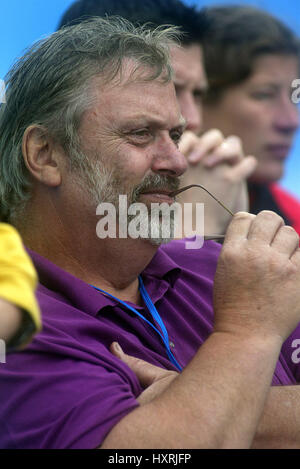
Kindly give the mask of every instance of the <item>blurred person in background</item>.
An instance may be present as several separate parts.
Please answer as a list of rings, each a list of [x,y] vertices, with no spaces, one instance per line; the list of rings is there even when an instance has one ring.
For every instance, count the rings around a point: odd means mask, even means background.
[[[300,202],[277,184],[284,172],[284,166],[293,142],[294,137],[299,125],[299,114],[297,105],[292,102],[292,82],[299,76],[300,54],[300,42],[293,32],[280,21],[265,12],[255,8],[240,6],[224,6],[206,9],[209,25],[203,44],[205,66],[208,82],[208,89],[203,101],[203,123],[204,131],[215,125],[227,136],[233,133],[241,138],[246,153],[254,154],[258,161],[257,168],[249,179],[250,213],[256,213],[265,209],[275,211],[290,225],[300,232]]]
[[[252,174],[256,166],[256,159],[252,156],[245,157],[240,139],[233,135],[229,135],[225,138],[220,130],[216,129],[217,125],[213,123],[206,133],[199,138],[203,125],[202,112],[202,98],[207,88],[207,80],[202,58],[202,43],[209,25],[205,12],[199,12],[193,7],[188,6],[178,0],[113,0],[77,0],[69,7],[60,20],[59,28],[69,24],[75,24],[89,17],[94,16],[118,15],[136,24],[148,24],[154,27],[166,24],[176,25],[184,33],[181,37],[181,47],[173,47],[171,51],[172,65],[175,73],[174,80],[177,98],[179,102],[182,114],[186,121],[186,130],[181,139],[180,150],[187,158],[189,165],[188,169],[181,179],[181,186],[186,186],[192,184],[202,184],[227,205],[233,213],[243,210],[248,211],[248,197],[246,183],[246,178]],[[189,223],[191,231],[185,233],[186,236],[192,234],[195,227],[196,212],[194,202],[204,202],[204,228],[205,234],[224,234],[231,218],[229,214],[221,207],[206,193],[197,189],[192,189],[179,195],[177,200],[182,203],[194,203]]]

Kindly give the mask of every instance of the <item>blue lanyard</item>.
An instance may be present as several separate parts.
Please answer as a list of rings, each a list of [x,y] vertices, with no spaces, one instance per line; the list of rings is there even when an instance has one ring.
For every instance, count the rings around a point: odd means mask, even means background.
[[[97,290],[107,295],[121,304],[133,312],[138,316],[149,324],[158,334],[161,338],[165,346],[169,359],[178,370],[182,372],[182,368],[177,361],[172,353],[170,349],[168,334],[165,326],[145,287],[141,276],[139,276],[139,289],[142,297],[152,317],[159,325],[161,329],[162,333],[149,321],[140,313],[136,309],[129,305],[125,302],[115,297],[109,293],[101,289],[94,286],[92,287]]]

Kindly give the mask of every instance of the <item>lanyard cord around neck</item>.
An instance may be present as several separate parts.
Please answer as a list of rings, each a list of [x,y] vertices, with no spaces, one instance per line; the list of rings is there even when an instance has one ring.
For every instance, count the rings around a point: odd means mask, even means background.
[[[144,301],[152,317],[159,325],[162,333],[148,320],[139,312],[134,308],[125,302],[119,299],[107,292],[95,286],[92,287],[101,292],[115,300],[122,305],[133,312],[138,316],[149,324],[158,334],[161,338],[165,346],[167,354],[170,360],[176,368],[180,371],[182,371],[182,368],[177,361],[172,353],[170,348],[168,334],[165,326],[159,314],[148,293],[145,287],[141,276],[139,276],[139,290]]]

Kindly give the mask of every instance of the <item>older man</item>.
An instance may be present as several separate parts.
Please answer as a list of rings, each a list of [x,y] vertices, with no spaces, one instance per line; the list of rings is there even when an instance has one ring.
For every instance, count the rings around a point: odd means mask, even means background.
[[[23,353],[10,355],[7,365],[0,368],[2,405],[0,411],[2,426],[0,446],[8,448],[146,448],[249,447],[262,413],[271,382],[281,384],[291,381],[283,359],[276,364],[282,343],[300,319],[299,302],[300,258],[298,235],[276,215],[266,211],[256,216],[243,213],[237,214],[230,225],[217,267],[219,246],[208,242],[197,252],[186,250],[184,241],[174,241],[159,249],[157,239],[121,237],[119,223],[116,236],[99,239],[96,234],[98,203],[115,203],[120,193],[148,207],[155,202],[172,202],[171,192],[176,188],[188,164],[176,146],[185,126],[177,103],[167,52],[171,31],[137,29],[122,20],[96,19],[58,32],[36,45],[19,61],[8,75],[7,104],[1,115],[1,214],[19,228],[39,274],[40,282],[38,297],[43,317],[43,330]],[[148,383],[140,373],[140,383],[130,368],[108,348],[117,340],[125,351],[166,371],[158,382],[159,391],[145,397],[142,386]],[[214,274],[214,327],[212,323],[212,287]]]

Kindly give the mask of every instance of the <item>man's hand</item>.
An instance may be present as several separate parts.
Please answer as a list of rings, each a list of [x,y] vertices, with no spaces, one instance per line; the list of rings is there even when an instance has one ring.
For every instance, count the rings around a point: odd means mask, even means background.
[[[237,213],[230,224],[220,256],[215,277],[214,292],[215,323],[213,331],[181,373],[175,376],[161,370],[156,370],[139,360],[135,362],[141,381],[154,394],[145,399],[145,404],[136,408],[115,425],[102,444],[102,448],[250,448],[269,393],[273,374],[283,341],[300,321],[300,260],[299,237],[292,228],[284,226],[281,217],[271,212],[263,212],[256,216],[245,213]],[[122,353],[118,352],[122,360],[131,360]]]
[[[174,371],[164,369],[150,364],[143,360],[131,356],[124,353],[122,349],[118,343],[114,342],[111,345],[110,349],[113,354],[127,364],[136,375],[141,385],[145,389],[137,399],[140,404],[143,405],[151,401],[165,390],[178,375],[178,373]]]
[[[293,228],[284,225],[283,219],[273,212],[263,211],[256,216],[246,213],[237,213],[229,226],[219,259],[214,284],[215,331],[230,332],[235,333],[242,329],[247,332],[263,337],[280,336],[284,341],[300,321],[300,260],[299,237]]]
[[[253,173],[257,165],[257,160],[252,156],[244,156],[241,142],[238,137],[232,136],[225,139],[222,133],[218,130],[214,130],[207,131],[202,137],[198,137],[192,132],[188,131],[183,134],[179,148],[182,153],[186,156],[190,166],[182,180],[182,186],[193,184],[202,184],[235,213],[235,212],[248,210],[248,194],[246,182],[247,178]],[[205,234],[224,234],[230,221],[230,215],[225,211],[205,192],[198,189],[194,189],[184,193],[177,198],[181,203],[188,202],[201,202],[205,204]],[[195,212],[193,218],[195,221]]]

